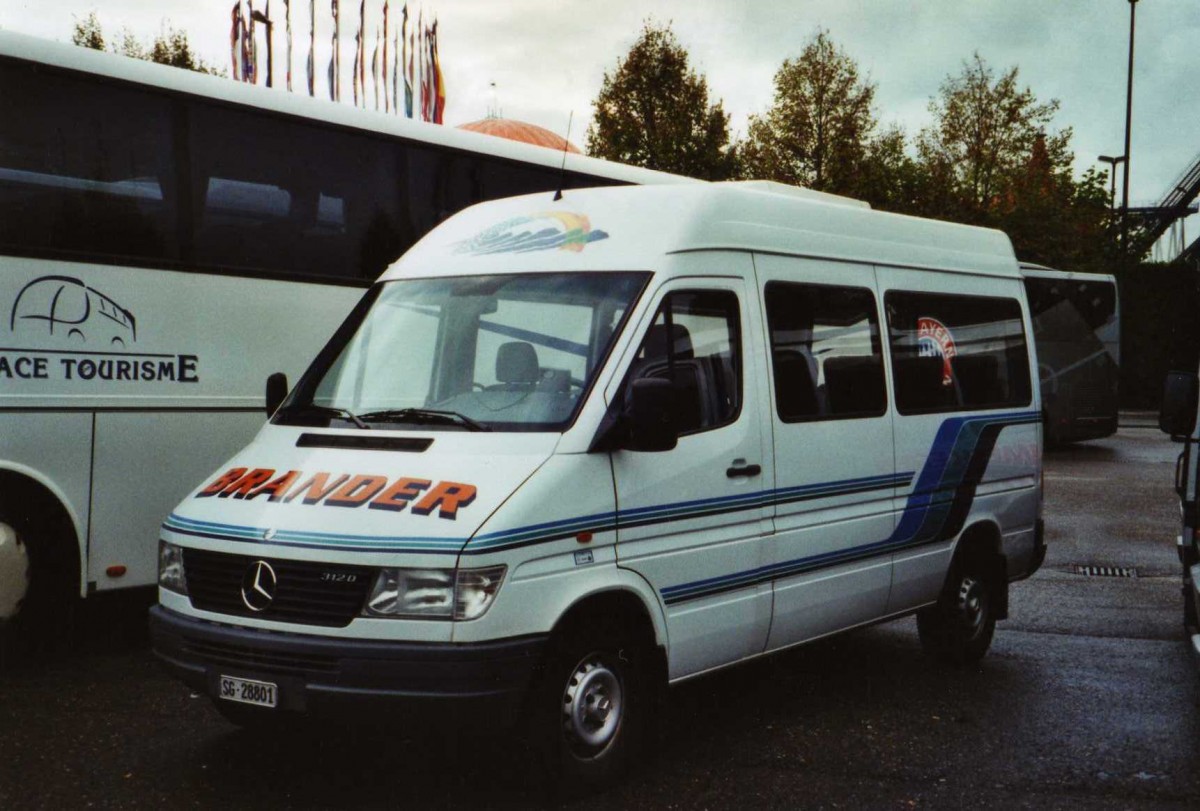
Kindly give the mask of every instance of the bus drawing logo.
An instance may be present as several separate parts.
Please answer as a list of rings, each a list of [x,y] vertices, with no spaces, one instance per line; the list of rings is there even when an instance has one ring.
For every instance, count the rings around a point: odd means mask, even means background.
[[[11,311],[10,328],[14,333],[48,335],[73,345],[88,343],[122,347],[136,341],[136,322],[133,314],[109,297],[75,278],[64,276],[45,276],[28,283],[17,296]]]
[[[956,342],[950,329],[933,317],[920,317],[917,322],[918,344],[918,356],[923,357],[940,357],[943,362],[943,377],[942,382],[945,387],[953,384],[952,360],[957,356]]]

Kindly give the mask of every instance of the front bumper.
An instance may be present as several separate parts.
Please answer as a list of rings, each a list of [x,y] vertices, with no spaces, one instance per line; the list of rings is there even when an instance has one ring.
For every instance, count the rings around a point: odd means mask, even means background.
[[[203,621],[156,606],[150,609],[150,627],[153,649],[168,671],[193,689],[215,697],[220,675],[277,683],[279,711],[345,719],[371,720],[394,715],[444,722],[448,716],[483,713],[489,725],[514,723],[534,674],[542,660],[548,637],[541,635],[472,644],[434,643],[403,643],[325,637],[303,634],[284,634]]]

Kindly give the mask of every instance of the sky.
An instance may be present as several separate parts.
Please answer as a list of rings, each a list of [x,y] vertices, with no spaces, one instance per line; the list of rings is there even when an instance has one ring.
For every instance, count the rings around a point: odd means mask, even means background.
[[[877,114],[883,124],[899,123],[912,135],[930,123],[929,102],[947,76],[958,73],[976,51],[998,71],[1014,66],[1039,100],[1058,99],[1062,105],[1052,126],[1072,129],[1077,174],[1099,163],[1096,156],[1122,154],[1130,8],[1127,0],[664,0],[640,4],[627,0],[428,0],[408,7],[439,19],[439,47],[447,88],[446,124],[455,125],[483,118],[492,109],[565,135],[570,120],[570,141],[583,146],[593,100],[605,76],[630,49],[646,19],[671,24],[696,70],[706,76],[712,99],[722,101],[736,136],[744,133],[749,115],[766,111],[773,99],[773,76],[784,59],[797,56],[816,31],[825,29],[876,85]],[[1137,4],[1130,205],[1154,205],[1200,153],[1200,0],[1143,0]],[[95,11],[107,35],[126,27],[147,41],[167,24],[185,30],[203,60],[228,67],[231,0],[0,0],[0,28],[68,42],[74,22]],[[322,93],[332,31],[329,0],[317,0],[318,94]],[[358,2],[342,0],[343,99],[347,100]],[[302,76],[309,25],[308,1],[293,0],[294,71]],[[282,86],[284,50],[281,22],[276,31],[276,85]],[[367,0],[368,31],[380,24],[382,0]],[[1188,241],[1200,236],[1200,216],[1188,221]],[[273,1],[272,17],[282,21],[284,0]],[[393,22],[402,3],[390,0]]]

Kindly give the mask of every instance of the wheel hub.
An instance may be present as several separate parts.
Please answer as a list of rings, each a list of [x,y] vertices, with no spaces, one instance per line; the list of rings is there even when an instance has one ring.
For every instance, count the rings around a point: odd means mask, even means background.
[[[986,619],[987,611],[987,594],[983,583],[970,575],[961,580],[958,596],[958,602],[959,612],[964,625],[972,638],[980,632]]]
[[[0,620],[6,620],[16,615],[28,591],[29,583],[29,570],[28,549],[12,527],[0,521]]]
[[[572,672],[563,696],[563,724],[565,733],[590,755],[598,754],[614,739],[621,722],[623,710],[623,690],[619,676],[597,656],[590,656],[583,659]]]

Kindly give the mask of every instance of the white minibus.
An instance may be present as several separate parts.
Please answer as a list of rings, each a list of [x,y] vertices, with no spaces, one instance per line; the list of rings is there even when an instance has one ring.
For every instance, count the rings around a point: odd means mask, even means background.
[[[161,525],[159,603],[150,613],[154,649],[168,668],[237,724],[269,727],[294,716],[433,712],[488,731],[519,721],[551,774],[576,786],[599,784],[622,772],[642,740],[661,687],[857,626],[916,613],[923,646],[941,658],[964,663],[982,657],[1008,608],[1008,583],[1030,575],[1043,560],[1040,411],[1028,310],[1012,245],[998,232],[872,211],[867,205],[765,183],[571,190],[560,200],[532,195],[473,206],[435,229],[388,269],[291,390],[276,376],[268,386],[269,421],[249,445],[197,485]]]

